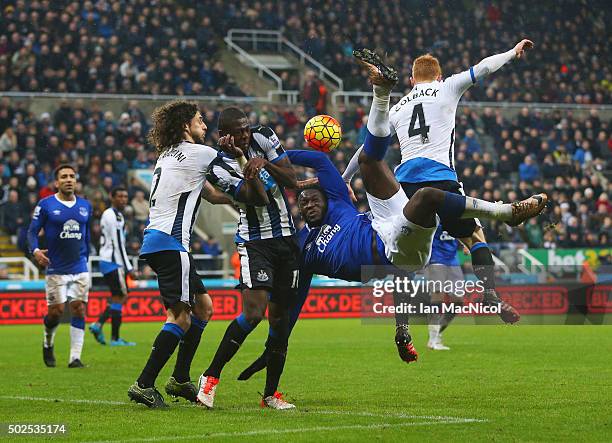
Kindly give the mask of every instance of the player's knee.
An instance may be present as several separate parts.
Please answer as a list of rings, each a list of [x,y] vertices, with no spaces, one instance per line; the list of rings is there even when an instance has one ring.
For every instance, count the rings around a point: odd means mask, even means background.
[[[209,321],[212,317],[214,312],[213,307],[212,301],[210,297],[207,293],[197,295],[197,302],[194,308],[193,313],[195,317],[203,321]]]
[[[48,311],[47,316],[52,319],[58,319],[63,315],[64,311],[64,304],[59,304],[55,305],[52,305],[48,307]]]
[[[359,155],[358,160],[360,167],[363,165],[368,165],[373,163],[377,161],[376,159],[368,155],[365,151],[366,150],[362,150]]]
[[[420,189],[416,191],[410,200],[414,202],[418,207],[422,209],[431,211],[435,211],[443,201],[444,192],[430,187],[426,187]]]
[[[249,324],[254,327],[258,325],[262,320],[264,316],[264,312],[258,307],[251,307],[244,310],[244,312],[245,318]]]
[[[84,318],[85,316],[86,307],[85,303],[78,301],[70,303],[71,314],[73,317]]]
[[[177,315],[176,315],[174,319],[174,323],[178,325],[183,331],[187,331],[190,328],[191,324],[191,313],[187,310],[183,310]]]

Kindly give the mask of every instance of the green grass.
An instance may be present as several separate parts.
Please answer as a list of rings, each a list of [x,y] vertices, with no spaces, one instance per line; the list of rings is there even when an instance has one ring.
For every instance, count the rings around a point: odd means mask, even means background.
[[[68,325],[61,325],[56,340],[57,368],[49,369],[43,366],[41,354],[42,326],[1,326],[2,352],[0,371],[3,387],[0,397],[0,423],[68,423],[70,440],[86,441],[146,439],[165,441],[181,437],[183,441],[221,440],[296,441],[403,441],[407,440],[532,441],[609,441],[612,434],[610,406],[612,395],[612,329],[608,326],[451,326],[444,338],[452,351],[435,353],[425,348],[426,328],[420,325],[412,329],[421,360],[408,366],[397,358],[391,326],[363,326],[359,320],[302,320],[291,339],[288,361],[280,387],[299,408],[295,411],[261,410],[258,405],[265,377],[262,372],[249,382],[235,382],[235,376],[261,352],[267,328],[258,328],[227,367],[217,390],[216,409],[209,411],[181,402],[172,404],[168,411],[151,410],[127,401],[127,388],[138,376],[160,324],[124,324],[123,337],[139,342],[136,348],[111,348],[98,345],[88,333],[83,354],[86,370],[68,370]],[[207,328],[191,372],[194,380],[209,362],[228,323],[212,322]],[[172,369],[173,359],[157,380],[160,392]],[[51,402],[24,398],[52,398]],[[97,404],[96,400],[120,404]]]

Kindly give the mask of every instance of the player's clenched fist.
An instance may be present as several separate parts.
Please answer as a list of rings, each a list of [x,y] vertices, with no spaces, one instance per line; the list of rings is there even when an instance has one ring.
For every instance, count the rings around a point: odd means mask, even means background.
[[[524,39],[518,43],[514,48],[514,50],[516,54],[516,58],[521,58],[525,50],[533,48],[534,45],[533,42],[527,39]]]

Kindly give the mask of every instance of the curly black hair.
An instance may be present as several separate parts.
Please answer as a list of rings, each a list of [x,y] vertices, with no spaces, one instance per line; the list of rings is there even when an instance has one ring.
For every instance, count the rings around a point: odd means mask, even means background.
[[[158,154],[179,143],[183,140],[184,126],[190,122],[199,110],[197,103],[181,100],[177,100],[165,104],[155,109],[152,114],[153,127],[150,130],[147,137],[148,142],[156,148]]]

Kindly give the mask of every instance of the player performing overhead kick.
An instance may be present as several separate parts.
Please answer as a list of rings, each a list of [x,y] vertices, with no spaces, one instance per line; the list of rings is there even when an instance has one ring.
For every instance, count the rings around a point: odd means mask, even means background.
[[[415,196],[417,191],[425,187],[431,187],[460,195],[464,194],[453,165],[455,130],[455,116],[458,103],[464,92],[478,80],[496,71],[511,60],[521,57],[525,50],[533,47],[533,43],[527,39],[520,41],[512,50],[485,58],[470,69],[443,80],[439,61],[428,53],[414,60],[411,82],[413,89],[394,106],[390,113],[391,130],[398,135],[402,157],[401,164],[395,169],[395,175],[409,199]],[[521,317],[513,307],[499,299],[495,290],[494,263],[482,229],[476,216],[459,218],[453,213],[445,212],[439,214],[443,229],[467,246],[471,254],[474,272],[485,286],[484,302],[501,304],[500,316],[505,322],[514,323]],[[357,164],[361,159],[359,150],[350,162],[344,175],[345,181],[349,182],[357,169]],[[378,55],[366,49],[357,54],[380,67],[385,66]],[[375,102],[380,99],[375,96]]]
[[[453,217],[460,219],[479,217],[504,221],[513,227],[540,213],[548,200],[544,193],[513,204],[498,204],[428,187],[422,188],[409,200],[383,159],[390,140],[389,115],[389,96],[398,78],[395,70],[377,61],[377,66],[369,62],[371,58],[357,53],[357,58],[367,67],[370,81],[374,84],[374,98],[370,110],[364,146],[359,156],[359,165],[372,215],[372,220],[365,214],[359,213],[350,200],[347,187],[339,173],[324,153],[298,150],[288,152],[292,164],[313,168],[317,171],[318,186],[302,191],[298,200],[299,210],[307,225],[299,232],[299,241],[303,254],[300,274],[298,302],[290,316],[290,327],[294,325],[307,295],[312,275],[317,274],[353,281],[361,281],[362,265],[393,265],[411,271],[422,268],[430,258],[432,239],[438,225],[437,217]],[[396,333],[396,343],[402,359],[409,362],[417,359],[407,328],[399,327]],[[240,375],[239,379],[247,379],[265,364],[262,356]]]

